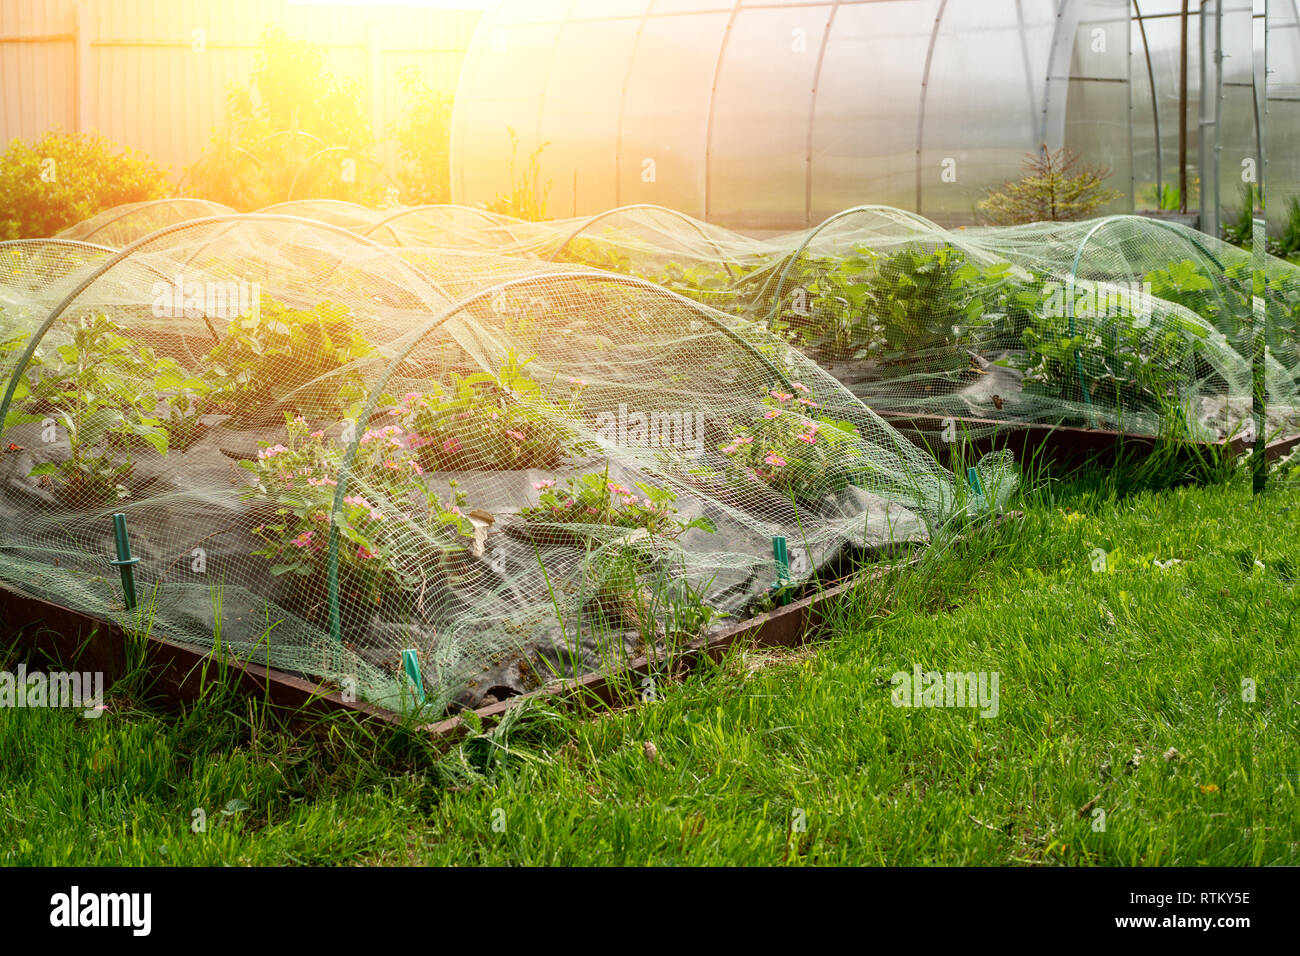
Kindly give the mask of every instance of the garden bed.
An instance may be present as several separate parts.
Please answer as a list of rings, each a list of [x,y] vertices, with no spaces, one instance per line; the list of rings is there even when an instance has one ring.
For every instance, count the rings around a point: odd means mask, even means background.
[[[675,503],[680,523],[708,522],[679,536],[671,553],[694,563],[683,571],[665,564],[663,583],[698,589],[694,599],[679,606],[655,605],[656,596],[618,582],[619,563],[637,529],[539,524],[520,517],[537,497],[536,486],[589,474],[590,465],[570,469],[438,473],[423,478],[428,488],[445,497],[454,487],[473,500],[491,500],[495,512],[476,540],[461,539],[429,576],[403,590],[386,590],[364,615],[352,614],[346,636],[348,650],[376,669],[393,671],[405,647],[425,648],[425,659],[434,659],[442,635],[464,627],[516,627],[497,660],[487,661],[452,698],[461,708],[525,693],[555,674],[583,674],[693,636],[692,629],[717,630],[723,620],[747,617],[768,602],[775,579],[771,537],[741,509],[683,496]],[[244,500],[254,481],[237,460],[255,455],[257,432],[218,422],[186,449],[135,454],[131,496],[118,507],[128,518],[138,591],[152,600],[161,626],[173,637],[199,646],[215,633],[230,647],[254,654],[263,634],[272,660],[294,660],[281,648],[293,648],[304,674],[312,673],[310,654],[328,652],[328,598],[323,584],[307,588],[295,575],[241,573],[224,579],[223,570],[238,571],[262,542],[254,528],[273,519],[273,509]],[[8,582],[51,601],[73,595],[81,608],[99,608],[106,620],[121,620],[125,611],[116,572],[107,564],[113,553],[111,508],[68,509],[51,487],[29,477],[43,462],[67,459],[67,443],[40,443],[41,423],[11,426],[6,435],[15,449],[0,458],[0,516],[9,536],[3,573]],[[849,556],[926,543],[926,524],[905,509],[851,485],[830,493],[803,517],[823,528],[812,548],[792,539],[792,574],[799,581]],[[667,560],[667,549],[643,541],[634,553],[638,582],[653,578],[651,564]],[[646,476],[630,465],[611,464],[601,478],[619,487],[643,482]],[[690,610],[703,615],[681,633],[666,633],[663,621]],[[559,589],[587,583],[593,593],[546,597],[544,581]],[[355,609],[367,606],[364,596],[343,590],[342,599]],[[615,577],[612,599],[602,584],[602,575]],[[274,432],[260,444],[278,443],[284,435]]]
[[[329,719],[347,715],[364,724],[417,730],[443,746],[450,746],[472,730],[462,714],[418,725],[402,714],[346,697],[340,689],[273,668],[250,658],[218,657],[152,632],[134,637],[118,623],[105,621],[23,592],[11,586],[0,587],[0,619],[18,634],[17,643],[48,665],[103,673],[106,689],[141,666],[150,677],[145,695],[154,705],[175,706],[198,699],[223,672],[240,693],[265,703],[307,732],[327,727]],[[734,647],[794,647],[814,639],[829,616],[857,582],[855,577],[812,588],[812,593],[689,642],[668,658],[659,655],[634,657],[613,672],[590,672],[575,679],[553,682],[520,697],[483,704],[473,710],[476,728],[491,728],[508,709],[527,699],[547,697],[562,705],[616,705],[634,701],[643,690],[645,678],[681,675],[705,660],[716,661]]]

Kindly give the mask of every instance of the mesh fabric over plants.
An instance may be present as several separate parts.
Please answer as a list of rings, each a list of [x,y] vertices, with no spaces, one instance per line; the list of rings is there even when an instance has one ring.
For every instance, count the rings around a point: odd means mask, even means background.
[[[89,242],[117,249],[162,228],[200,218],[233,213],[232,209],[221,204],[207,200],[180,197],[127,204],[108,209],[61,232],[56,238]]]
[[[1270,351],[1266,369],[1270,436],[1300,430],[1297,378],[1300,374],[1300,270],[1271,256],[1257,291],[1250,254],[1182,226],[1128,215],[1078,223],[1041,223],[1021,227],[948,230],[913,214],[883,207],[862,207],[833,216],[816,229],[766,240],[727,239],[715,228],[684,221],[674,241],[661,215],[650,225],[638,208],[592,220],[578,233],[566,224],[553,224],[563,239],[558,256],[645,277],[728,312],[749,316],[799,347],[874,409],[936,433],[957,425],[976,438],[1003,425],[1070,425],[1207,441],[1250,435],[1253,329],[1263,322]],[[1254,292],[1264,307],[1258,322],[1254,315]]]
[[[381,244],[338,226],[287,215],[222,216],[166,227],[115,253],[50,242],[1,276],[6,303],[28,304],[5,329],[1,505],[0,576],[8,586],[103,618],[129,622],[113,557],[113,513],[126,515],[141,600],[157,634],[357,688],[362,697],[397,709],[414,706],[400,669],[403,650],[415,650],[432,711],[521,691],[645,653],[658,654],[769,605],[778,574],[772,538],[788,539],[792,580],[802,581],[843,554],[921,544],[954,516],[997,509],[1014,487],[1008,460],[996,456],[979,464],[976,495],[796,349],[755,320],[713,309],[637,278],[533,257]],[[42,300],[32,267],[52,277]]]

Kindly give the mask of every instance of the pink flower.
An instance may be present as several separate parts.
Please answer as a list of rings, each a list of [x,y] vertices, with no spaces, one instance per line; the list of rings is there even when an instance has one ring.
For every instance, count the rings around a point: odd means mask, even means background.
[[[810,445],[815,443],[816,439],[816,433],[809,433],[807,434],[801,434],[797,436],[798,440],[802,441]]]
[[[625,496],[631,494],[630,490],[614,482],[609,482],[608,485],[609,489],[616,494]]]
[[[295,547],[302,548],[308,547],[312,542],[314,532],[311,529],[303,532],[299,535],[291,542]]]
[[[457,453],[461,448],[459,441],[456,438],[452,437],[445,440],[442,445],[443,450],[448,453]]]
[[[408,405],[419,400],[422,396],[421,393],[413,392],[409,392],[404,395],[405,401]]]
[[[778,409],[772,409],[765,413],[763,417],[768,420],[778,417],[782,412]]]
[[[787,462],[781,457],[773,452],[768,455],[764,460],[769,465],[776,468],[786,467]]]
[[[258,452],[258,456],[259,460],[268,460],[278,455],[290,451],[287,447],[282,444],[277,445],[263,449]]]
[[[507,430],[505,433],[519,441],[523,441],[526,437],[524,433],[516,430]]]
[[[723,447],[721,450],[723,453],[729,456],[735,454],[738,450],[735,444],[734,444]]]
[[[361,560],[369,560],[374,558],[376,555],[364,546],[358,546],[357,558]]]
[[[387,460],[384,464],[387,468],[394,470],[398,470],[401,466],[395,461],[391,460]]]
[[[809,390],[807,386],[799,382],[791,383],[791,387],[801,392],[805,393],[809,393]]]
[[[780,392],[776,390],[772,390],[770,393],[771,397],[772,397],[783,403],[788,401],[795,396],[789,393]]]
[[[424,470],[418,461],[413,459],[408,462],[417,475],[424,475]]]
[[[580,378],[570,377],[568,379],[569,384],[579,387],[586,387],[588,383]]]
[[[310,437],[313,439],[322,439],[325,434],[323,430],[319,430],[310,433]]]
[[[327,515],[323,512],[315,512],[312,517],[313,520],[319,523],[324,523],[327,519]]]
[[[626,496],[623,496],[621,500],[626,505],[630,505],[635,504],[637,500],[634,495],[630,495]]]
[[[532,485],[535,490],[543,490],[551,488],[555,485],[555,480],[551,479],[547,479],[540,482],[533,482]]]
[[[800,398],[799,401],[802,404],[808,407],[819,407],[817,403],[809,399],[805,398]]]
[[[745,445],[749,445],[753,443],[753,437],[743,436],[737,436],[733,438],[733,442],[736,446]]]

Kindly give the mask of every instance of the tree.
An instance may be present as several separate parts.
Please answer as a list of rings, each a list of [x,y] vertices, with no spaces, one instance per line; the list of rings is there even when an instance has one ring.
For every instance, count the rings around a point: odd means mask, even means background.
[[[165,169],[143,154],[120,148],[98,135],[51,132],[32,145],[15,139],[0,158],[0,239],[45,238],[113,206],[165,197],[174,191]]]
[[[1098,167],[1080,167],[1080,156],[1064,148],[1051,152],[1044,143],[1037,152],[1028,154],[1023,164],[1025,175],[1018,181],[1006,183],[976,205],[986,222],[996,225],[1010,225],[1042,221],[1068,221],[1087,218],[1101,207],[1119,197],[1119,193],[1103,186],[1111,170]]]
[[[228,91],[225,124],[215,132],[212,149],[189,169],[190,192],[247,211],[294,198],[334,198],[374,205],[382,199],[386,189],[371,155],[375,140],[359,85],[353,80],[337,77],[326,68],[326,52],[318,45],[289,37],[282,29],[267,27],[260,40],[255,66],[247,86],[234,86]]]
[[[409,205],[450,203],[450,176],[449,153],[450,128],[453,100],[449,93],[437,91],[428,86],[414,67],[408,67],[399,72],[399,81],[408,98],[408,104],[400,119],[392,124],[391,133],[398,145],[398,155],[402,165],[398,175],[402,201]]]

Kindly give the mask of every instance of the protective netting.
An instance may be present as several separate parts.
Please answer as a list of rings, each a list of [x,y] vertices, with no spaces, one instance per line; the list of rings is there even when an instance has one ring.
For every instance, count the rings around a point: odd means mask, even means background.
[[[93,217],[62,231],[56,238],[94,243],[114,248],[121,248],[137,239],[164,227],[200,218],[233,213],[233,209],[213,201],[190,198],[173,198],[127,204],[107,209]]]
[[[521,692],[554,677],[608,667],[636,653],[658,653],[768,605],[779,581],[798,583],[845,555],[923,543],[955,517],[997,509],[1014,488],[1009,459],[991,456],[957,481],[799,350],[756,318],[715,309],[640,278],[522,252],[381,242],[393,211],[373,213],[372,236],[282,209],[271,214],[218,216],[166,226],[117,251],[55,240],[10,246],[3,274],[3,405],[0,576],[8,586],[108,619],[129,619],[114,558],[113,513],[125,514],[138,590],[157,633],[204,648],[214,646],[348,687],[391,708],[411,707],[402,653],[413,650],[432,709]],[[555,224],[515,224],[484,217],[479,234],[541,235]],[[457,212],[441,220],[467,236],[472,215]],[[774,557],[774,536],[787,539],[789,572]],[[434,229],[441,213],[425,211],[408,219]]]
[[[637,206],[582,220],[515,226],[516,241],[497,246],[503,253],[580,263],[644,278],[719,309],[758,321],[802,350],[878,413],[943,438],[959,431],[977,438],[998,428],[1063,425],[1211,441],[1252,437],[1251,386],[1258,330],[1270,348],[1266,362],[1268,430],[1271,437],[1300,429],[1299,373],[1300,270],[1271,256],[1257,281],[1249,253],[1180,225],[1127,215],[1079,223],[1041,223],[1014,228],[946,229],[914,214],[875,205],[848,210],[805,232],[761,239],[741,236],[667,210]]]
[[[673,645],[766,605],[785,572],[774,558],[773,537],[787,539],[795,583],[851,552],[924,542],[953,516],[997,508],[1013,488],[1008,458],[988,458],[958,480],[889,423],[936,441],[1003,428],[1065,424],[1204,441],[1252,437],[1252,378],[1262,369],[1269,437],[1300,430],[1300,272],[1273,258],[1258,272],[1249,254],[1176,225],[1131,217],[997,229],[946,230],[918,216],[885,207],[857,207],[793,236],[747,237],[654,206],[629,207],[590,218],[536,223],[452,205],[374,210],[329,200],[286,203],[253,216],[219,215],[182,199],[107,212],[76,233],[93,237],[0,243],[0,374],[6,382],[0,576],[12,585],[108,618],[125,614],[112,556],[112,513],[124,512],[159,631],[205,648],[215,641],[283,668],[357,687],[363,698],[408,707],[401,652],[414,650],[432,706],[474,703]]]

